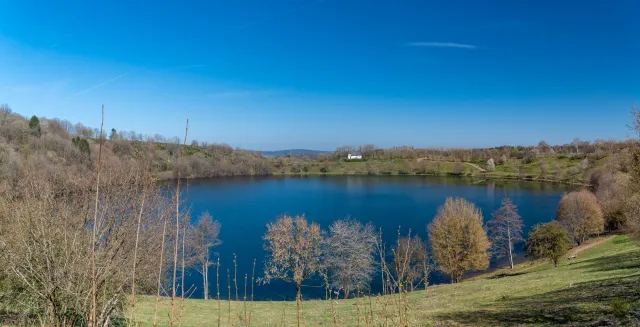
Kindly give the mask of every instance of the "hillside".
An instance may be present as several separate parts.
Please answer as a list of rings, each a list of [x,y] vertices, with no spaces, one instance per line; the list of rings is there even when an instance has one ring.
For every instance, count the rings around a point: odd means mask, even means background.
[[[191,178],[201,178],[226,176],[271,175],[445,175],[470,176],[484,178],[537,180],[584,184],[595,184],[590,180],[596,170],[628,172],[632,156],[630,149],[634,142],[598,141],[571,145],[567,144],[550,146],[543,142],[536,147],[506,146],[495,148],[465,149],[442,149],[416,148],[403,146],[385,149],[369,145],[354,147],[338,147],[335,152],[330,152],[301,149],[259,152],[234,148],[228,145],[193,141],[185,146],[182,175]],[[6,106],[0,112],[0,180],[16,178],[23,167],[32,162],[47,166],[73,166],[84,174],[92,171],[97,158],[99,130],[62,120],[41,118],[39,123],[32,128],[29,121]],[[158,135],[150,137],[131,132],[126,132],[106,129],[103,155],[122,161],[145,161],[150,154],[150,167],[156,179],[171,179],[177,176],[181,145],[179,137],[169,138]],[[346,160],[347,154],[354,152],[363,153],[363,160]],[[495,168],[491,170],[487,167],[489,159],[495,161]],[[155,143],[150,147],[148,142],[142,140],[151,140]]]
[[[288,150],[265,151],[255,151],[261,153],[265,157],[289,156],[303,156],[301,155],[310,156],[317,155],[327,153],[330,151],[311,150],[307,149],[286,149]]]
[[[575,259],[563,261],[557,269],[548,263],[534,262],[519,264],[513,272],[499,271],[482,275],[462,283],[431,286],[428,291],[409,292],[406,298],[409,326],[630,326],[630,316],[640,317],[640,248],[623,235],[599,241],[595,238],[596,246],[585,246]],[[329,301],[316,300],[303,302],[305,326],[362,326],[396,325],[398,316],[393,303],[401,299],[398,295],[373,298],[366,298],[334,301],[335,324]],[[243,310],[252,311],[251,326],[295,326],[295,302],[268,302],[240,303],[221,301],[221,326],[227,326],[229,318],[233,326],[245,326]],[[214,300],[185,300],[182,326],[218,325],[218,302]],[[136,316],[141,326],[152,326],[155,301],[154,297],[145,297],[138,301]],[[166,317],[169,309],[169,298],[162,298],[158,321],[160,326],[168,326]],[[226,292],[226,282],[222,282],[222,291]]]

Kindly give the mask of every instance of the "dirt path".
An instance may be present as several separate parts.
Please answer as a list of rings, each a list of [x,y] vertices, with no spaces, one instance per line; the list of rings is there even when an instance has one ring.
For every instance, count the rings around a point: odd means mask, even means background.
[[[586,243],[574,248],[569,251],[568,256],[578,255],[578,254],[596,246],[600,245],[614,238],[617,235],[609,235],[600,238],[592,242]]]
[[[607,242],[613,239],[617,235],[608,235],[597,239],[591,242],[581,245],[570,250],[565,258],[575,256],[589,249]],[[526,264],[528,262],[529,266],[515,271],[512,271],[507,268],[499,268],[489,274],[484,276],[496,276],[502,274],[509,274],[516,273],[518,274],[526,272],[532,269],[537,267],[549,263],[546,261],[538,260],[536,261],[525,261]]]
[[[473,167],[477,169],[481,172],[485,172],[486,170],[482,168],[478,165],[473,163],[465,162],[464,163]]]
[[[481,172],[485,172],[486,170],[476,164],[468,162],[461,162],[474,168],[475,168]],[[454,163],[455,161],[440,160],[430,159],[426,157],[421,157],[423,158],[417,158],[418,163],[419,162],[423,160],[433,161],[438,162],[449,162]]]

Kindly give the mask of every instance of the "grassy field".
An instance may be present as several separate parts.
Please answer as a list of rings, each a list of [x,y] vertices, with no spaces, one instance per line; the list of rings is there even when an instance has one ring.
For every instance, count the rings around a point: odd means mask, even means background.
[[[405,300],[401,295],[333,301],[305,301],[303,305],[304,326],[400,326],[398,311],[408,313],[402,325],[415,326],[635,326],[632,321],[640,313],[640,248],[625,236],[617,236],[579,253],[577,258],[565,261],[556,269],[549,263],[529,262],[518,265],[514,271],[501,270],[475,277],[462,283],[432,286],[428,291],[419,291],[408,293]],[[295,326],[295,302],[230,302],[210,300],[185,300],[182,326],[246,326],[250,310],[252,326]],[[155,298],[145,297],[138,300],[136,317],[140,326],[151,326],[153,321]],[[158,326],[168,326],[169,299],[163,298],[160,304]]]
[[[446,175],[451,174],[467,176],[477,175],[478,169],[461,162],[423,160],[419,161],[415,159],[393,159],[391,160],[335,161],[326,161],[322,162],[314,161],[286,163],[282,166],[274,165],[272,172],[275,175],[368,175]]]

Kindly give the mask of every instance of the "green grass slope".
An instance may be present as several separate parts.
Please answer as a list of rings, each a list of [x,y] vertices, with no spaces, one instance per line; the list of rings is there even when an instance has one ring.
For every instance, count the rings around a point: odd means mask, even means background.
[[[460,284],[431,286],[427,292],[419,291],[408,293],[405,301],[398,296],[376,297],[333,301],[333,310],[330,302],[317,300],[303,302],[304,326],[399,326],[398,309],[408,311],[408,317],[405,325],[412,326],[633,326],[633,315],[637,317],[640,297],[640,248],[625,236],[618,236],[580,252],[577,258],[565,261],[557,268],[547,263],[532,262],[521,264],[512,272],[503,270],[479,276]],[[245,326],[251,310],[251,326],[296,326],[294,302],[258,302],[250,303],[207,300],[185,300],[182,326],[217,326],[220,315],[220,326]],[[151,296],[138,299],[136,318],[140,326],[153,326],[155,299]],[[162,298],[158,318],[158,326],[168,326],[169,299]]]

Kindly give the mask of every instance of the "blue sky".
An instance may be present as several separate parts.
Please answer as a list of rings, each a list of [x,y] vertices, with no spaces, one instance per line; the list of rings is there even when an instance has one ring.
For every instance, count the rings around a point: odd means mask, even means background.
[[[190,118],[190,139],[263,150],[293,148],[334,149],[337,145],[371,143],[385,147],[394,145],[475,147],[508,144],[534,144],[543,139],[551,143],[567,143],[573,139],[626,138],[630,106],[640,98],[640,41],[640,2],[633,0],[597,1],[358,1],[354,0],[60,1],[0,0],[0,100],[22,114],[62,118],[99,127],[100,105],[106,106],[105,127],[151,134],[181,135],[185,119]]]

